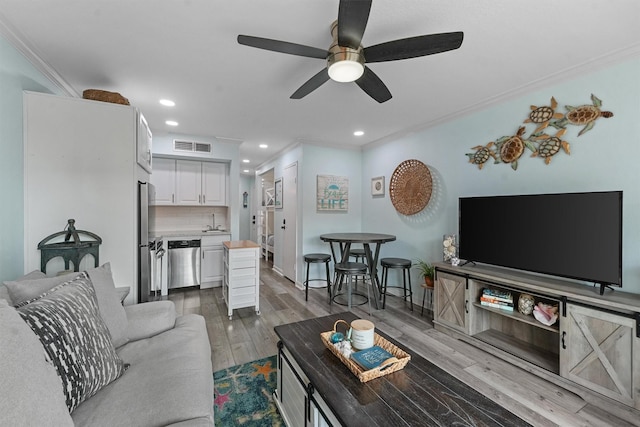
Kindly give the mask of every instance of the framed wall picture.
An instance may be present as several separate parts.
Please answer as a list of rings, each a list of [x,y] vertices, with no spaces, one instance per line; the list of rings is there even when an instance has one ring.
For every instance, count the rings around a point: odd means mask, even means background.
[[[372,196],[384,196],[385,194],[385,177],[383,176],[379,176],[381,177],[376,177],[371,179],[371,192]]]
[[[349,187],[348,182],[348,177],[327,175],[317,175],[317,212],[348,212]]]
[[[283,205],[282,200],[282,195],[283,185],[282,178],[279,178],[275,180],[274,185],[274,207],[277,209],[282,209]]]

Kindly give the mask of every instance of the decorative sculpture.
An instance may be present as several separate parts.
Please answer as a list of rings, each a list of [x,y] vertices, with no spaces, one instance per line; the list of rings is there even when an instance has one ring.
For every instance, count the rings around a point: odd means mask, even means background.
[[[526,147],[534,153],[530,157],[541,157],[547,165],[551,163],[551,158],[562,149],[566,154],[570,154],[570,143],[562,139],[567,131],[567,125],[585,126],[578,132],[579,137],[593,128],[596,120],[601,117],[606,118],[612,117],[613,113],[609,111],[601,111],[602,101],[593,94],[591,96],[592,104],[581,105],[577,107],[566,105],[566,114],[555,112],[558,104],[554,97],[551,97],[549,106],[530,106],[531,111],[524,123],[532,123],[537,125],[536,129],[527,137],[523,136],[526,130],[525,126],[520,127],[515,135],[504,136],[483,146],[479,145],[471,148],[476,152],[466,154],[470,163],[477,165],[480,170],[490,158],[494,158],[494,163],[505,163],[510,164],[513,170],[517,169],[518,161],[522,156]],[[542,132],[549,126],[555,127],[558,131],[552,136]]]
[[[87,255],[93,255],[95,267],[99,267],[99,246],[103,241],[97,234],[82,230],[75,230],[75,219],[69,219],[67,225],[63,231],[55,233],[47,237],[38,243],[38,248],[41,252],[41,271],[46,273],[46,266],[49,260],[58,257],[62,257],[64,261],[65,270],[69,270],[69,263],[72,261],[75,273],[79,271],[80,261]],[[94,239],[91,241],[81,241],[79,234],[85,234]],[[63,242],[57,242],[47,243],[63,235],[65,236]],[[69,240],[73,237],[73,241]]]

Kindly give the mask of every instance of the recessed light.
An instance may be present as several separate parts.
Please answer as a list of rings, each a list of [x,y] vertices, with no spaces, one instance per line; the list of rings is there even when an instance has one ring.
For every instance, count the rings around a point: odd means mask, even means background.
[[[250,163],[250,160],[248,159],[243,159],[242,162],[245,163]]]
[[[264,149],[268,148],[268,145],[266,144],[260,144],[259,147]]]
[[[244,173],[248,173],[251,171],[248,169],[243,170]]]
[[[165,99],[161,99],[159,102],[160,104],[164,106],[171,107],[175,106],[175,102],[171,100]]]
[[[355,136],[360,136],[364,135],[364,131],[356,131],[352,134]]]
[[[170,126],[178,126],[178,122],[172,120],[168,120],[164,122],[166,123],[166,124]]]

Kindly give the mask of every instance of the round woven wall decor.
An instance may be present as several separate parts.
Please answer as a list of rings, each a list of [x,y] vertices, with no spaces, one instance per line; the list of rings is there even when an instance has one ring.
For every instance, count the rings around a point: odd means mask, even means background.
[[[398,165],[391,177],[389,187],[390,198],[396,210],[400,213],[406,215],[412,215],[417,213],[424,209],[430,200],[433,186],[431,173],[426,165],[418,160],[414,159],[404,161]]]

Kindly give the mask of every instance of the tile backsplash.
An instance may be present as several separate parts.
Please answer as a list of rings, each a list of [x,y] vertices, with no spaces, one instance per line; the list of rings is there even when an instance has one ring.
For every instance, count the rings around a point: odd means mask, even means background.
[[[155,224],[151,226],[153,232],[205,230],[210,225],[214,226],[212,214],[215,214],[215,226],[219,226],[222,229],[228,229],[228,207],[208,207],[166,206],[155,206]]]

